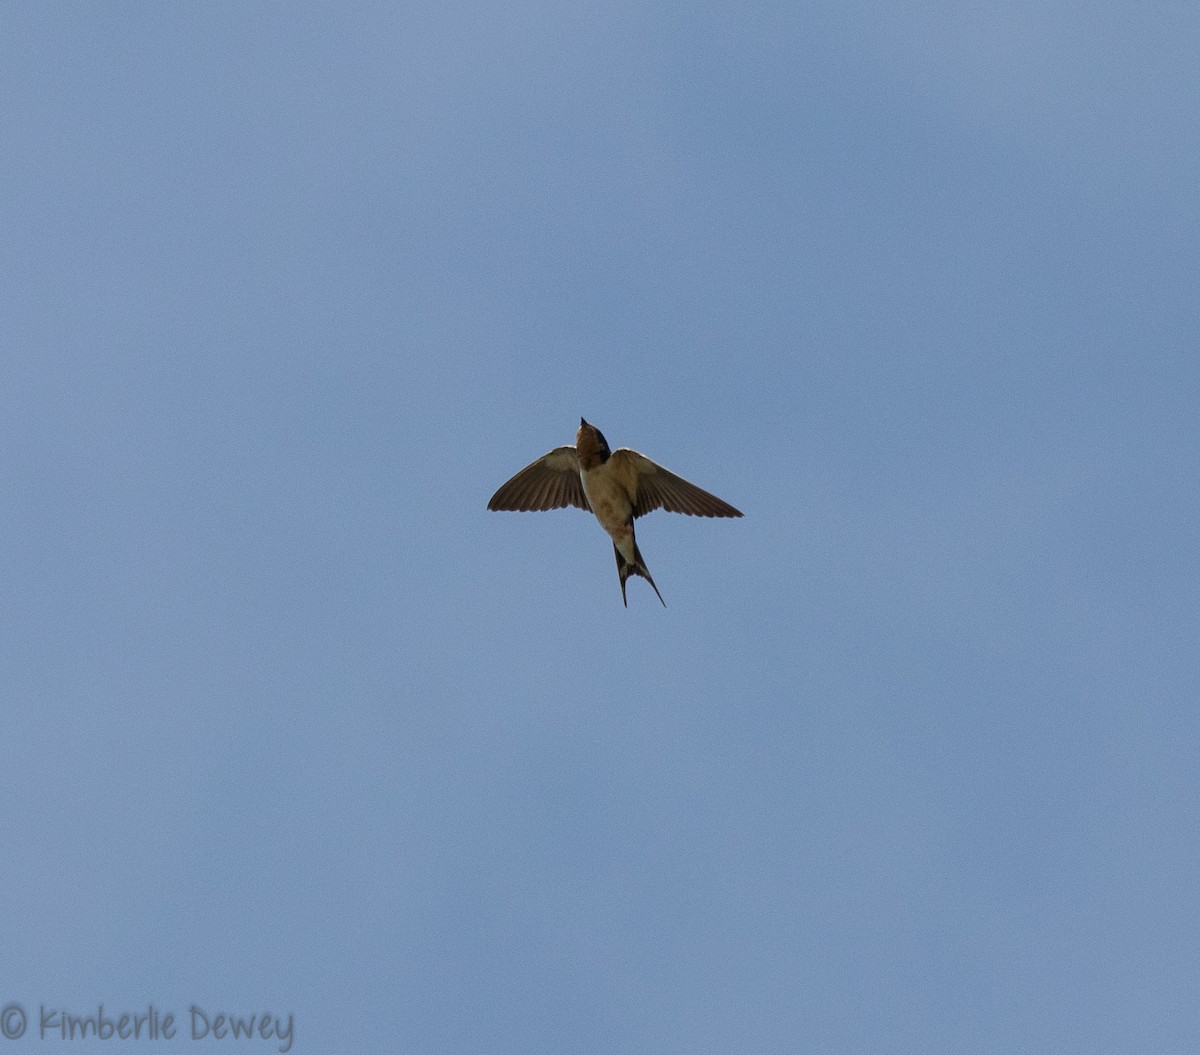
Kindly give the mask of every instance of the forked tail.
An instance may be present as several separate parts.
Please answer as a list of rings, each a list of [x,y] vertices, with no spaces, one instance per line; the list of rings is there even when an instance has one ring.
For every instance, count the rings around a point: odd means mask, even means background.
[[[622,593],[623,602],[627,608],[626,583],[630,575],[640,576],[649,582],[664,607],[665,603],[645,564],[639,549],[634,541],[634,561],[632,562],[626,560],[614,543],[614,549]]]

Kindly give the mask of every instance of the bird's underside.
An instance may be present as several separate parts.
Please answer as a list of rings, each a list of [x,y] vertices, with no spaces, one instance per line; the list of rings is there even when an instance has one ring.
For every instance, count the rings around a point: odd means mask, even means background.
[[[623,598],[628,577],[633,574],[646,579],[666,606],[637,547],[634,531],[634,520],[656,509],[703,517],[742,517],[741,511],[628,447],[612,452],[598,429],[581,420],[576,446],[557,447],[518,472],[495,492],[488,504],[489,510],[536,511],[573,507],[592,512],[613,541]]]

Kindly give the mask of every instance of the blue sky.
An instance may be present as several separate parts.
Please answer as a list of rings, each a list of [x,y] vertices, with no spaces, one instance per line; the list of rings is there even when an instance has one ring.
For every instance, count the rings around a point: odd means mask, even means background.
[[[0,794],[5,806],[0,1002],[70,1011],[293,1013],[296,1052],[1191,1052],[1199,1034],[1197,467],[1200,19],[1189,5],[851,3],[821,5],[109,4],[11,10],[0,42],[2,571]],[[609,541],[583,513],[488,514],[487,497],[520,466],[572,437],[580,415],[745,511],[740,522],[653,515],[639,522],[639,542],[669,608],[637,579],[623,609]]]

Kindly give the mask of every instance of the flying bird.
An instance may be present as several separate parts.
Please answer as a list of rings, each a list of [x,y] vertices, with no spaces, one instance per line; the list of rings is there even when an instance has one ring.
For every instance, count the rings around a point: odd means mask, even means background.
[[[601,431],[581,418],[574,446],[558,446],[520,471],[496,491],[488,503],[488,510],[537,511],[574,506],[593,513],[613,542],[623,601],[627,608],[626,583],[631,574],[647,579],[665,608],[665,602],[646,566],[635,540],[634,520],[656,509],[706,517],[743,517],[741,512],[722,500],[674,474],[638,452],[624,447],[612,452]]]

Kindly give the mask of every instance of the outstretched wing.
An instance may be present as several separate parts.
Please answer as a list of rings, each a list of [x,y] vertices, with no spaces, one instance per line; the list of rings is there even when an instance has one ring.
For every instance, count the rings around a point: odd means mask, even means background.
[[[562,446],[551,451],[520,471],[497,490],[488,503],[488,510],[537,511],[574,506],[590,512],[590,508],[583,490],[576,448],[570,446]]]
[[[742,517],[741,512],[719,498],[676,475],[636,451],[622,447],[611,456],[613,460],[620,459],[622,469],[632,470],[637,475],[633,517],[639,517],[659,508],[666,511],[705,517]]]

